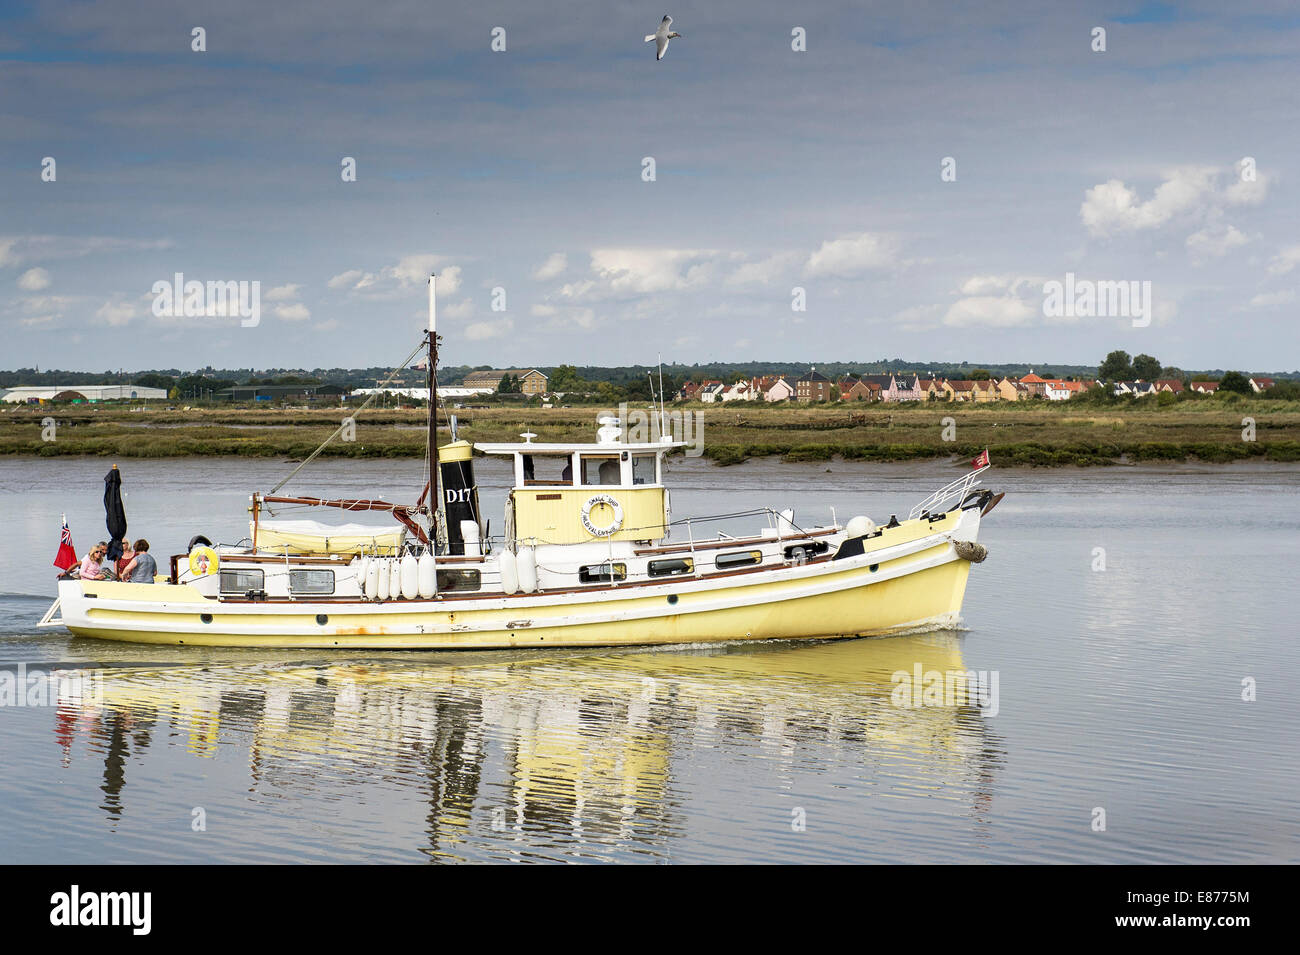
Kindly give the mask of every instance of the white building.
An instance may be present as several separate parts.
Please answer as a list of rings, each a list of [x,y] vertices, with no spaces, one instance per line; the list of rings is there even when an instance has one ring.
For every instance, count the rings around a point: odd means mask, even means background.
[[[18,386],[4,392],[1,401],[18,404],[38,403],[56,399],[61,400],[95,402],[106,400],[162,400],[167,398],[167,392],[163,389],[133,385],[113,385]]]

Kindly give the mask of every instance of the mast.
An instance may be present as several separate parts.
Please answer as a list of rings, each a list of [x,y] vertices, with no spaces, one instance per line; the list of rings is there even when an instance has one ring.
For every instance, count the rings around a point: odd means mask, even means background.
[[[429,506],[430,546],[436,550],[437,532],[436,526],[441,502],[439,486],[437,437],[436,433],[437,419],[436,375],[437,355],[435,274],[430,274],[428,282],[429,294],[429,312],[427,336],[427,375],[429,406],[428,411],[428,452],[429,472],[428,477],[429,497],[428,502]]]

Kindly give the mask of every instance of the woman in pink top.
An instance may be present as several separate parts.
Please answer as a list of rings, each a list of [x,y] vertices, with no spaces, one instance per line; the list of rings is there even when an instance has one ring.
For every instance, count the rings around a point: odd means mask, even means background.
[[[107,542],[100,542],[88,552],[83,559],[80,568],[80,577],[84,580],[95,580],[104,579],[105,573],[101,563],[107,552]]]

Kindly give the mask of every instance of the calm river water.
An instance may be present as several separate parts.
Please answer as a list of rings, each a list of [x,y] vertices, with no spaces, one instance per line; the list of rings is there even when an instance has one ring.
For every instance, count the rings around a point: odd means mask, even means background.
[[[1281,466],[1159,467],[991,472],[990,484],[1009,493],[984,526],[990,558],[972,570],[961,629],[888,639],[692,649],[458,654],[216,651],[93,642],[34,626],[50,602],[61,514],[66,512],[79,555],[103,535],[102,480],[110,461],[0,459],[0,513],[9,543],[0,556],[0,679],[58,668],[94,679],[100,697],[92,703],[68,693],[0,707],[0,862],[630,861],[635,862],[1300,862],[1300,760],[1295,595],[1300,470]],[[674,516],[793,506],[801,522],[865,513],[884,522],[959,473],[946,466],[752,463],[723,470],[697,460],[672,465]],[[149,537],[161,566],[197,532],[229,542],[245,536],[247,493],[267,489],[289,470],[281,461],[122,461],[130,535]],[[421,482],[418,462],[322,462],[285,490],[412,500]],[[964,702],[907,708],[894,704],[894,673],[982,670],[997,681],[993,707]],[[480,484],[502,483],[503,468],[481,462]],[[502,492],[483,498],[499,534]]]

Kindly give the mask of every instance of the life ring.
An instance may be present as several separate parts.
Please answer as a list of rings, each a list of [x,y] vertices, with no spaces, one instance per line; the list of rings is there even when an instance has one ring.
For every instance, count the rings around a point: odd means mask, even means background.
[[[586,530],[595,537],[609,537],[619,530],[622,525],[624,516],[620,503],[612,496],[608,494],[599,494],[590,498],[584,503],[581,513],[581,520]],[[598,527],[591,522],[590,515],[592,509],[601,504],[610,506],[613,512],[613,521],[606,526]]]
[[[188,561],[190,572],[197,577],[203,577],[211,575],[217,572],[220,562],[217,552],[209,546],[198,546],[190,551]]]

